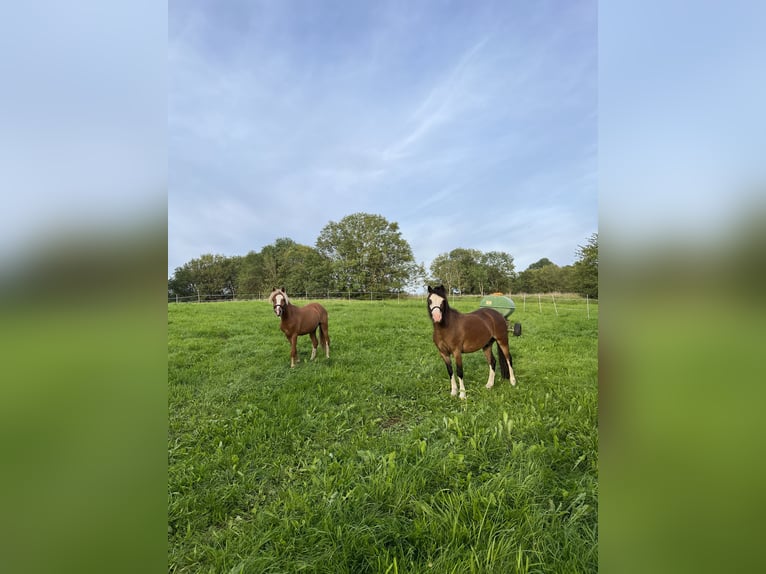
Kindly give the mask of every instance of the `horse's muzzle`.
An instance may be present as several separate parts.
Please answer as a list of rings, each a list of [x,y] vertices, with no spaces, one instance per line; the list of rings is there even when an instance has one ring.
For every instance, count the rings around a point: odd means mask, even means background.
[[[281,305],[278,305],[274,306],[274,311],[276,316],[281,317],[282,311],[282,307]]]
[[[431,315],[434,322],[438,323],[441,321],[442,317],[442,313],[440,308],[436,307],[432,309],[431,310]]]

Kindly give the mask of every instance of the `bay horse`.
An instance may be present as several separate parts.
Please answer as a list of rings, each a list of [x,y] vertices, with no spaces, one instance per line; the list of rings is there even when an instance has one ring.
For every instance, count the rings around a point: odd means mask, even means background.
[[[312,349],[311,360],[315,360],[318,343],[316,332],[318,327],[321,342],[325,349],[327,358],[329,358],[329,351],[330,341],[328,327],[328,314],[325,308],[317,303],[310,303],[301,308],[291,303],[284,289],[274,289],[268,298],[272,304],[275,315],[281,318],[280,327],[291,345],[291,368],[299,361],[297,350],[297,336],[309,334],[312,342]]]
[[[458,389],[453,372],[451,356],[455,357],[456,372],[459,383],[460,399],[466,398],[463,376],[462,354],[483,350],[490,369],[486,388],[491,389],[494,385],[496,361],[492,350],[492,342],[497,343],[501,374],[503,378],[510,380],[512,386],[516,384],[508,342],[508,328],[505,318],[498,311],[488,308],[481,308],[469,313],[463,314],[449,306],[445,289],[442,285],[432,288],[429,284],[427,302],[430,317],[434,327],[433,340],[446,366],[450,379],[452,396],[457,395]]]

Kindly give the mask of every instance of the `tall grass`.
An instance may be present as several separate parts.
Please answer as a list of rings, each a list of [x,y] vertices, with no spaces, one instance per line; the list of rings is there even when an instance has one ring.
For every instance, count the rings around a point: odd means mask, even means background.
[[[518,387],[498,378],[493,390],[484,389],[488,370],[482,353],[464,356],[467,401],[450,396],[446,370],[431,340],[432,329],[423,301],[323,301],[330,315],[331,359],[321,355],[311,363],[309,337],[299,338],[300,364],[290,369],[289,347],[267,302],[258,302],[168,305],[169,369],[168,506],[169,572],[457,572],[591,572],[597,569],[597,306],[591,302],[590,313],[539,313],[535,306],[510,317],[523,323],[523,337],[510,339]],[[478,307],[478,299],[462,298],[452,304],[462,312]]]

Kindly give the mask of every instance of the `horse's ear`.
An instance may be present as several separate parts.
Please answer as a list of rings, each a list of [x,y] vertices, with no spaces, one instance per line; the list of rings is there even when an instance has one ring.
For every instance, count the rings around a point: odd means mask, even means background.
[[[431,286],[429,285],[427,286],[428,290],[428,293],[431,294],[433,293],[433,290]]]

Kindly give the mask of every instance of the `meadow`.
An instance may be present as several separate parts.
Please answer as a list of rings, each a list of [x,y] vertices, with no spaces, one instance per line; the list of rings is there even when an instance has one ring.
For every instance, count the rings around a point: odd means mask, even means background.
[[[267,301],[168,305],[168,572],[278,573],[307,572],[347,573],[596,572],[598,564],[598,462],[597,393],[598,305],[591,301],[588,318],[584,300],[557,301],[556,314],[550,300],[525,306],[514,296],[518,308],[510,320],[523,323],[522,337],[509,337],[518,386],[497,377],[494,389],[485,389],[488,369],[482,352],[463,356],[467,401],[451,396],[446,369],[431,339],[432,329],[424,300],[355,301],[321,300],[329,313],[331,357],[310,361],[309,337],[299,338],[300,364],[290,369],[289,346]],[[451,306],[463,312],[478,308],[479,297],[452,299]]]

